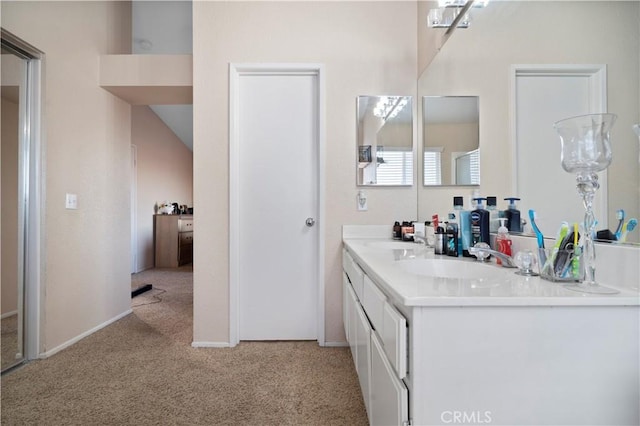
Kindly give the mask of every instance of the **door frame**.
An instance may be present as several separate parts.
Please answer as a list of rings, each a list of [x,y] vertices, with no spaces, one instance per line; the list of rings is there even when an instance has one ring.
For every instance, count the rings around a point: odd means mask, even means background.
[[[512,160],[512,193],[517,195],[519,187],[517,169],[518,165],[517,128],[517,113],[516,109],[517,101],[517,77],[536,76],[569,77],[581,76],[589,78],[591,96],[589,103],[590,113],[608,113],[607,96],[607,64],[513,64],[510,70],[510,133]],[[599,219],[600,225],[606,228],[608,224],[608,194],[607,169],[598,173],[600,186],[600,194],[597,198],[595,210],[603,213]]]
[[[313,63],[229,63],[229,70],[229,176],[230,182],[229,191],[229,221],[230,225],[229,242],[229,344],[233,347],[239,343],[239,317],[240,313],[239,298],[239,272],[240,268],[239,235],[241,224],[239,218],[239,181],[240,173],[239,138],[239,92],[240,78],[245,75],[316,75],[317,102],[316,133],[317,138],[318,206],[316,225],[318,229],[317,252],[318,271],[317,284],[317,339],[320,346],[325,346],[325,301],[324,258],[325,236],[324,215],[325,209],[325,88],[324,65]]]
[[[27,59],[27,84],[25,94],[26,115],[20,123],[19,172],[20,176],[19,189],[19,254],[19,262],[23,277],[23,294],[21,302],[23,311],[23,360],[33,360],[44,356],[43,338],[44,308],[44,287],[42,283],[44,279],[45,221],[45,199],[44,142],[42,124],[42,109],[43,101],[42,76],[44,65],[44,53],[2,28],[1,39]]]

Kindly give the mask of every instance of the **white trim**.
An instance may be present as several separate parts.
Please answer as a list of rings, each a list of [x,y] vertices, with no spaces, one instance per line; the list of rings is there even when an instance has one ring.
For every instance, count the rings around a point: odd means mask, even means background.
[[[18,310],[14,310],[0,315],[0,319],[5,319],[15,315],[18,315]]]
[[[349,347],[349,343],[347,342],[325,342],[325,347]]]
[[[43,340],[42,335],[44,328],[44,288],[43,281],[44,277],[45,241],[45,195],[46,181],[44,157],[45,151],[42,122],[42,109],[44,94],[42,83],[42,74],[44,65],[42,59],[31,59],[28,68],[30,82],[28,89],[30,115],[29,130],[30,157],[29,162],[29,191],[26,242],[24,311],[24,325],[25,335],[23,352],[27,360],[39,358],[43,349]]]
[[[317,129],[318,145],[318,218],[316,222],[318,227],[318,302],[317,339],[320,346],[325,346],[325,304],[324,297],[325,289],[324,270],[325,228],[324,224],[325,214],[325,120],[325,73],[323,64],[308,63],[229,63],[229,157],[229,190],[229,216],[230,220],[229,243],[229,346],[233,347],[239,343],[239,290],[238,286],[239,258],[239,251],[238,242],[240,225],[238,220],[239,202],[239,165],[238,140],[239,130],[238,125],[239,113],[238,109],[239,79],[240,75],[258,75],[281,74],[313,75],[317,76],[318,103],[317,107],[318,115]]]
[[[128,310],[108,320],[89,330],[84,332],[77,336],[69,340],[54,348],[43,353],[39,358],[47,358],[69,347],[84,338],[115,322],[132,313],[132,309],[128,309]]]
[[[217,342],[197,341],[193,341],[190,345],[194,348],[228,348],[232,345],[228,342]]]
[[[138,259],[138,245],[137,206],[137,188],[138,184],[137,173],[137,147],[134,143],[130,145],[131,159],[131,191],[130,195],[131,207],[131,242],[130,240],[131,248],[131,263],[130,269],[131,274],[139,272]]]
[[[512,181],[512,194],[518,194],[517,160],[518,156],[516,136],[516,103],[517,93],[516,89],[517,77],[524,76],[582,76],[590,78],[590,91],[595,95],[590,98],[590,113],[604,113],[608,111],[607,87],[607,64],[513,64],[510,70],[510,101],[509,111],[511,150],[511,164],[513,172]],[[607,170],[598,173],[601,188],[606,189],[601,191],[599,198],[599,207],[605,216],[599,219],[599,227],[608,228],[608,187]]]

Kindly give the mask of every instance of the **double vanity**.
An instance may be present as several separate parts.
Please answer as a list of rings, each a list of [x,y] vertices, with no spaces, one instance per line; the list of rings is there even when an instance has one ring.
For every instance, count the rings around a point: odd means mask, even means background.
[[[515,274],[514,270],[470,259],[434,255],[433,250],[420,244],[390,240],[385,227],[343,227],[343,321],[359,379],[370,423],[383,425],[484,424],[522,425],[531,424],[640,424],[640,300],[638,290],[623,283],[607,282],[621,291],[615,295],[596,295],[571,291],[556,283]]]

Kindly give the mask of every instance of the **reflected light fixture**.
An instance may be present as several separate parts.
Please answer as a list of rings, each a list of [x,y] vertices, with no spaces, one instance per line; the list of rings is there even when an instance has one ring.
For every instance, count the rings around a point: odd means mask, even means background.
[[[397,116],[408,103],[407,98],[402,96],[381,96],[373,111],[374,116],[381,118],[386,121]]]
[[[487,6],[489,0],[438,0],[438,9],[431,9],[428,14],[428,20],[427,25],[431,28],[444,28],[449,30],[452,28],[468,28],[470,24],[470,17],[469,10],[471,7],[480,8]]]

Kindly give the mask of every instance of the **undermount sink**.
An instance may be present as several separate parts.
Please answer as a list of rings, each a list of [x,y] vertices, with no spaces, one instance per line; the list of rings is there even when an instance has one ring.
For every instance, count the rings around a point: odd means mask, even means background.
[[[364,244],[369,247],[383,249],[416,249],[425,246],[413,242],[395,241],[371,241]]]
[[[492,264],[451,259],[413,259],[409,260],[401,260],[396,263],[405,271],[409,273],[424,276],[458,279],[480,280],[491,279],[504,279],[508,277],[510,272]]]

